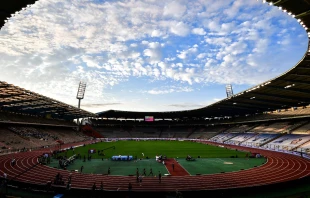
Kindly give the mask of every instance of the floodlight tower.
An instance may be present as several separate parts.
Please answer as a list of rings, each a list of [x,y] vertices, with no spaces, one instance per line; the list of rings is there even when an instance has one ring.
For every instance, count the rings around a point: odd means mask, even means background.
[[[233,92],[232,85],[231,84],[227,84],[226,86],[226,90],[227,98],[229,98],[233,96]]]
[[[86,83],[81,81],[80,81],[78,90],[76,98],[79,100],[78,105],[78,109],[80,109],[81,100],[85,97],[84,96],[86,88]],[[78,117],[77,121],[78,127],[79,125],[79,119]]]

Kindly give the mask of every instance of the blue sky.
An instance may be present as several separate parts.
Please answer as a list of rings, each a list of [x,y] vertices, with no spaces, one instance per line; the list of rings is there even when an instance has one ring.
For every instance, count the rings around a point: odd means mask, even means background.
[[[134,0],[123,1],[73,0],[56,0],[52,1],[40,0],[30,7],[11,17],[0,32],[0,79],[7,82],[73,105],[77,105],[76,94],[79,81],[85,81],[87,86],[82,108],[94,112],[98,112],[111,109],[134,111],[172,111],[194,109],[206,106],[226,97],[225,84],[232,84],[235,94],[281,74],[297,63],[306,51],[307,43],[307,34],[298,22],[286,13],[273,6],[254,0],[181,0],[175,1],[153,0],[144,1]]]

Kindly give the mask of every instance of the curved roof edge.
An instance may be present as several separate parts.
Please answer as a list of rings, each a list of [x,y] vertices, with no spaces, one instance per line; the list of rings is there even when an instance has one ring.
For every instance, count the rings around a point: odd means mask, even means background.
[[[93,113],[80,109],[71,105],[66,104],[62,102],[42,95],[7,83],[0,80],[0,109],[4,111],[19,113],[35,115],[43,116],[47,118],[55,118],[68,120],[71,119],[86,117],[96,117],[97,115]]]
[[[10,18],[11,17],[18,13],[20,10],[25,9],[33,4],[39,0],[4,0],[0,2],[0,30]]]

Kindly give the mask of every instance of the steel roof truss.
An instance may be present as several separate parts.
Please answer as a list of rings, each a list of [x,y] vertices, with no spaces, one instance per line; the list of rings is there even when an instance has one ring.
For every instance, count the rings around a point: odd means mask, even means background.
[[[310,10],[306,11],[297,15],[295,15],[295,18],[299,19],[300,18],[301,18],[310,14]]]
[[[275,2],[274,1],[273,5],[278,6],[290,0],[279,0]]]
[[[291,96],[285,96],[266,93],[253,93],[253,95],[255,95],[269,97],[280,99],[280,100],[279,100],[275,100],[279,102],[280,101],[281,101],[281,99],[285,99],[295,101],[297,101],[296,104],[297,105],[298,103],[297,102],[305,102],[309,101],[310,103],[310,98],[297,97]]]
[[[308,83],[308,81],[294,80],[289,80],[291,79],[287,80],[283,79],[279,79],[279,81],[287,82],[291,84],[291,83],[295,84],[306,85],[310,85],[310,80]]]
[[[266,103],[278,106],[279,105],[286,105],[290,106],[291,105],[295,105],[295,103],[293,102],[281,101],[281,104],[279,104],[279,101],[264,99],[263,99],[259,97],[259,98],[250,99],[246,98],[243,99],[247,99],[254,102],[265,103]]]
[[[301,93],[303,94],[310,95],[309,89],[308,91],[303,89],[291,88],[285,89],[284,87],[272,86],[268,86],[268,88],[276,89],[289,92]]]

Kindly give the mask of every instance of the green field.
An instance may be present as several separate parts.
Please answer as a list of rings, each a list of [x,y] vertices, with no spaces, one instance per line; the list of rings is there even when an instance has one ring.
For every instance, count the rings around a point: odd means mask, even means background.
[[[266,159],[264,158],[255,159],[251,158],[249,159],[245,158],[246,152],[239,151],[188,141],[118,141],[114,142],[103,142],[79,147],[72,150],[67,150],[60,154],[69,157],[75,154],[80,154],[83,159],[76,159],[74,163],[69,165],[66,169],[80,171],[80,167],[84,166],[83,173],[98,174],[107,174],[109,166],[111,170],[111,175],[135,175],[137,167],[142,173],[142,171],[145,167],[147,175],[151,167],[154,174],[157,174],[159,170],[162,174],[170,174],[163,164],[156,162],[155,157],[157,155],[165,155],[169,158],[175,158],[182,167],[191,175],[202,174],[211,174],[225,172],[238,171],[242,169],[248,169],[265,163]],[[142,160],[124,161],[112,161],[110,157],[115,155],[131,155]],[[103,150],[104,156],[93,153],[92,156],[92,160],[87,160],[88,153],[89,149]],[[59,168],[57,160],[52,160],[52,163],[48,165],[55,168]],[[188,154],[197,159],[194,161],[186,161],[185,159]],[[85,154],[86,158],[86,161],[83,160]],[[109,148],[111,149],[104,150],[104,149]],[[147,155],[149,159],[146,159]]]
[[[83,158],[84,154],[87,158],[89,148],[90,149],[102,150],[110,147],[115,146],[115,149],[108,149],[103,151],[106,156],[100,156],[96,153],[92,155],[92,159],[100,158],[110,158],[115,155],[131,155],[138,158],[143,158],[142,152],[144,153],[144,157],[155,158],[156,155],[165,155],[169,158],[186,158],[187,155],[190,155],[196,159],[198,155],[202,158],[229,158],[232,156],[236,156],[239,158],[244,158],[247,153],[214,146],[187,141],[118,141],[114,142],[102,142],[88,145],[80,147],[74,149],[74,154],[72,149],[65,152],[61,154],[68,157],[79,153]]]

